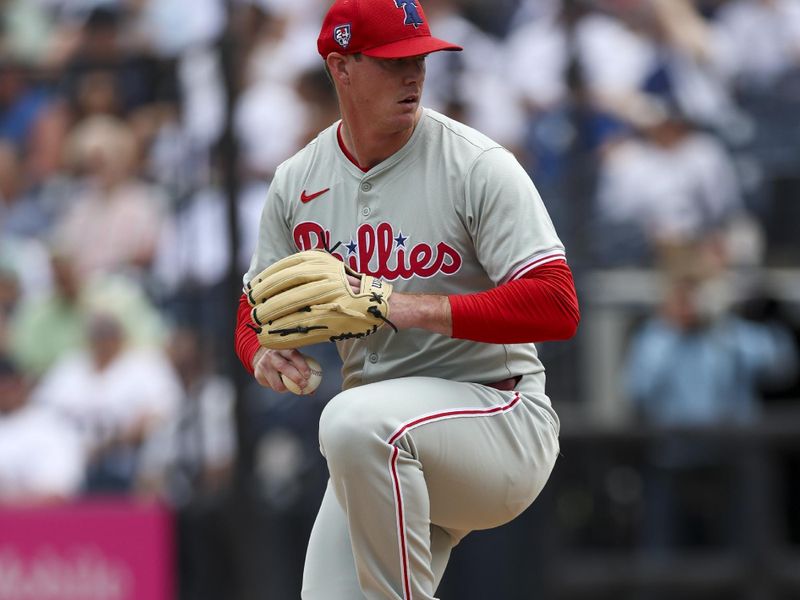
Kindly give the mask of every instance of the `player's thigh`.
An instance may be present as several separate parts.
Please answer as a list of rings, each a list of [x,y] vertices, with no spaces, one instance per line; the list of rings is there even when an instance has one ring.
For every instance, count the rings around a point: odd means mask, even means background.
[[[303,575],[302,600],[364,600],[358,581],[345,514],[338,502],[329,482],[319,511],[313,527],[309,541]]]
[[[559,449],[556,428],[548,413],[522,396],[511,409],[474,417],[445,419],[420,426],[410,433],[411,441],[423,468],[430,498],[431,522],[452,530],[470,530],[494,527],[510,521],[530,505],[543,488],[553,468]],[[494,406],[507,406],[514,394],[493,391],[489,394],[499,396]]]
[[[372,457],[365,451],[367,439],[382,438],[389,446],[396,445],[420,462],[431,499],[431,521],[448,529],[462,531],[495,526],[508,521],[526,508],[539,492],[548,478],[558,451],[557,433],[548,399],[534,395],[503,392],[484,386],[426,377],[411,377],[384,381],[352,389],[340,394],[329,403],[322,415],[320,433],[323,450],[332,440],[339,440],[337,446],[352,446],[352,452],[335,454],[354,464],[367,460],[378,460],[385,465],[386,456]]]

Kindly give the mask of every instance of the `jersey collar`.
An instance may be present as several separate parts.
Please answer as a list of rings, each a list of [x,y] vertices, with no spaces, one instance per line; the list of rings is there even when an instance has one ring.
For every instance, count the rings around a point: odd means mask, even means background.
[[[380,163],[369,169],[360,166],[344,144],[341,135],[342,122],[341,120],[336,124],[335,128],[336,143],[340,150],[340,158],[344,159],[351,170],[361,176],[368,173],[371,175],[389,168],[402,160],[411,150],[421,135],[427,115],[427,109],[423,107],[423,113],[410,138],[403,147]]]

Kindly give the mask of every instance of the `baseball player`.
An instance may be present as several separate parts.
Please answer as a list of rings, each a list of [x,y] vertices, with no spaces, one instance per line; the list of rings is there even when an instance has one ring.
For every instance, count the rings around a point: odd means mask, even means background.
[[[343,363],[343,390],[326,405],[319,426],[320,445],[331,475],[309,542],[303,580],[303,600],[433,599],[452,548],[470,531],[498,526],[515,518],[536,498],[548,479],[558,452],[558,419],[545,392],[545,375],[533,342],[571,338],[580,319],[574,285],[562,245],[534,185],[512,154],[475,130],[420,106],[427,53],[462,49],[432,36],[418,0],[336,0],[324,19],[317,45],[337,92],[342,118],[277,169],[264,206],[258,240],[237,315],[236,350],[245,367],[266,387],[283,393],[282,374],[303,387],[310,371],[298,347],[320,339],[336,341]],[[361,319],[363,328],[347,328]]]

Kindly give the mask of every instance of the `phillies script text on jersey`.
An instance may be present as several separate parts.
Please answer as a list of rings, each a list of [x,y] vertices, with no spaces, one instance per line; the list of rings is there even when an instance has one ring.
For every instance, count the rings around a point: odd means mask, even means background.
[[[425,242],[418,243],[409,248],[405,247],[406,238],[400,232],[396,233],[391,224],[383,222],[375,226],[371,224],[363,224],[358,227],[355,239],[345,246],[347,256],[333,252],[349,266],[356,271],[389,281],[400,279],[408,280],[414,277],[428,278],[438,274],[451,275],[458,272],[464,262],[456,249],[444,242],[440,242],[434,246]],[[295,244],[299,250],[322,249],[331,248],[338,240],[332,242],[331,233],[318,223],[305,221],[294,227],[293,236]],[[371,267],[374,258],[377,264],[375,268]]]

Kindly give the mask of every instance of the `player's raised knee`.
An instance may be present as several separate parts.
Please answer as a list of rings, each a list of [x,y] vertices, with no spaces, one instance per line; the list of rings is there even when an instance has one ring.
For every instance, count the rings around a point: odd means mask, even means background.
[[[360,389],[342,392],[331,400],[323,411],[320,420],[319,434],[322,450],[328,461],[337,460],[355,461],[364,456],[370,445],[384,443],[381,429],[385,427],[385,415],[380,415],[374,405],[374,398],[366,398]]]

